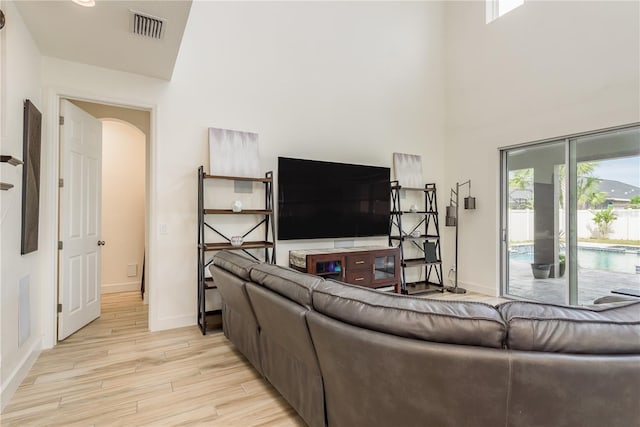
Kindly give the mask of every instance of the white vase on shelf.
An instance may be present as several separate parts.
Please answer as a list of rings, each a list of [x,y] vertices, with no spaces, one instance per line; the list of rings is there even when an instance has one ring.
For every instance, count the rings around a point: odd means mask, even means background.
[[[230,240],[231,245],[235,247],[238,247],[242,245],[244,240],[242,236],[232,236]]]

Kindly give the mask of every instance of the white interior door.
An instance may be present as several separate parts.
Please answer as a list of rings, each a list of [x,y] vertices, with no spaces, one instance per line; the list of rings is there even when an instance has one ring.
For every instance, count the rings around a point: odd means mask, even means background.
[[[101,204],[102,125],[100,121],[66,100],[61,100],[60,111],[64,121],[60,126],[60,178],[64,181],[60,191],[59,239],[62,243],[62,248],[59,252],[59,292],[58,339],[62,340],[100,316],[101,249]]]

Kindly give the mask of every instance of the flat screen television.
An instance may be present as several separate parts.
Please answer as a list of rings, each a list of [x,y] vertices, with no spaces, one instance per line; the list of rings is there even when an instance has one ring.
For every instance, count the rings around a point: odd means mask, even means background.
[[[390,168],[279,157],[278,162],[278,240],[330,238],[348,238],[387,235],[389,230],[390,200]]]

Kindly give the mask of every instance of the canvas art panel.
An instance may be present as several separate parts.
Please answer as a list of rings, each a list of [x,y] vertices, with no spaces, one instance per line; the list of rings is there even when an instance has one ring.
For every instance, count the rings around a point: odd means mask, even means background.
[[[422,188],[424,185],[422,169],[422,161],[421,156],[417,155],[398,153],[393,153],[393,162],[395,177],[400,186],[410,188]]]
[[[258,148],[259,135],[255,133],[216,128],[209,128],[210,174],[215,175],[245,177],[260,177],[260,168]]]
[[[27,99],[24,104],[23,156],[24,160],[22,184],[22,218],[21,241],[21,254],[23,255],[36,251],[38,247],[39,205],[40,175],[41,149],[41,126],[42,116],[39,110]]]

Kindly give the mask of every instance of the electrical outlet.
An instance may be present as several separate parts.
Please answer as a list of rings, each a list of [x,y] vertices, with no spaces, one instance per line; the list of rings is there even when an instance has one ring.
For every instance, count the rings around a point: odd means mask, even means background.
[[[137,275],[137,271],[138,267],[137,263],[133,263],[135,264],[128,264],[127,267],[127,277],[136,277]]]
[[[163,223],[159,224],[159,234],[162,235],[167,235],[168,233],[168,227],[166,223]]]

